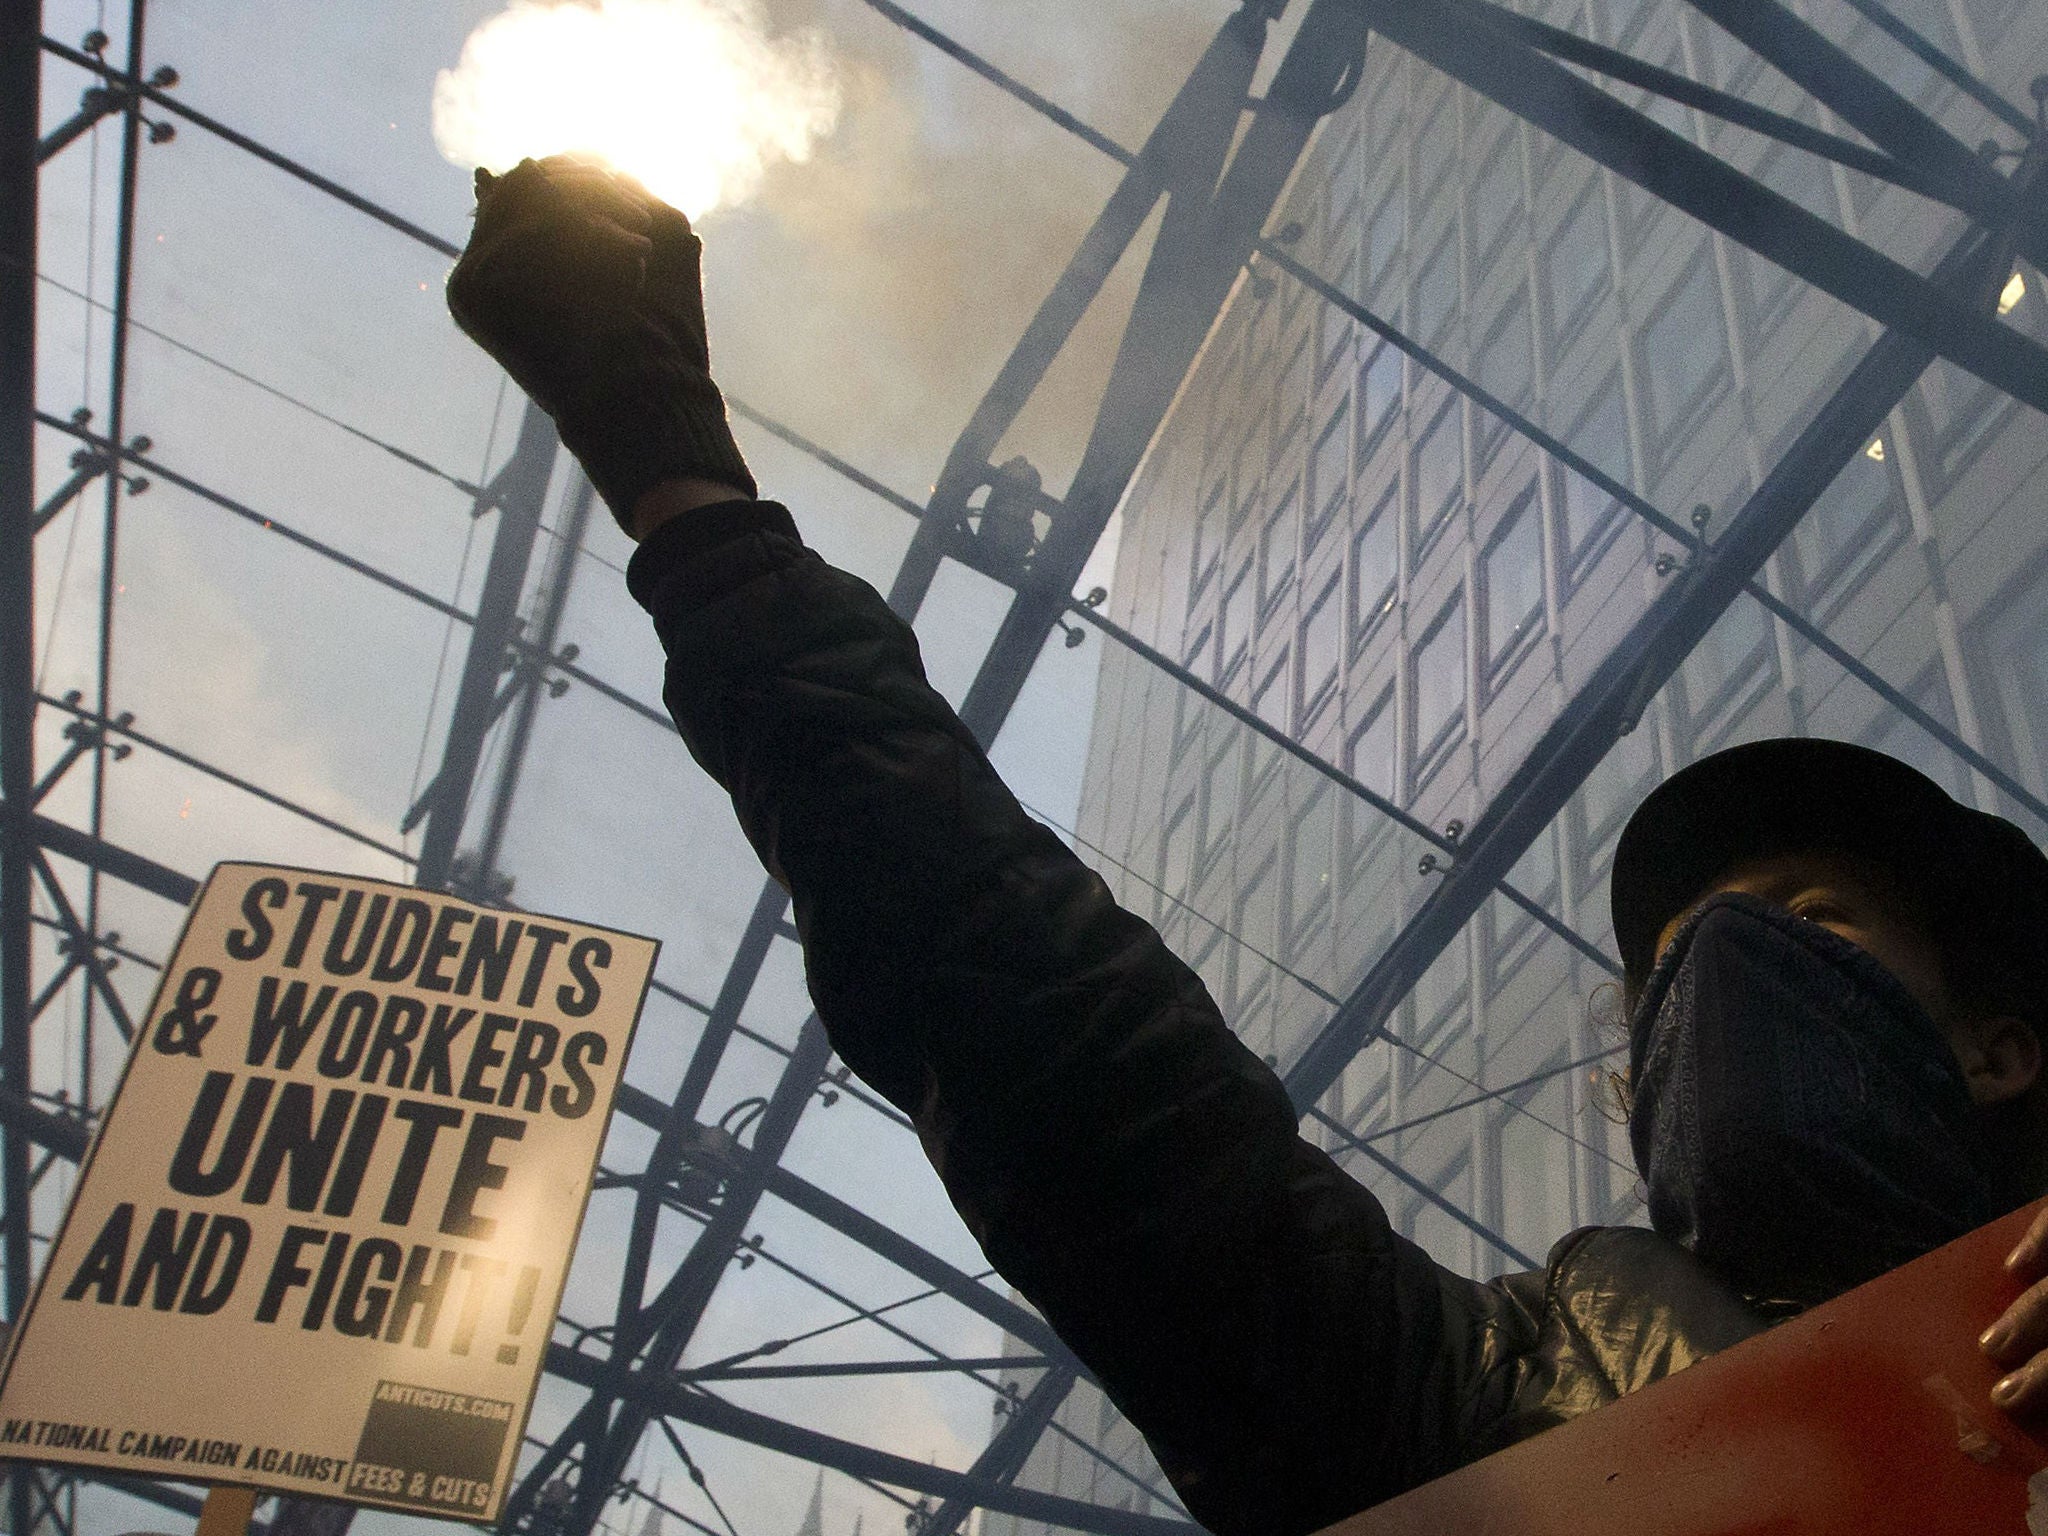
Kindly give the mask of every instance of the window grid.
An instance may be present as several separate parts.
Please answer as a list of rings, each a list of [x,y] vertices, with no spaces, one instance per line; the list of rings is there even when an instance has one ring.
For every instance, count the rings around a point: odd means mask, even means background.
[[[1303,539],[1305,551],[1312,551],[1348,496],[1350,460],[1348,431],[1351,413],[1351,398],[1348,392],[1340,396],[1326,420],[1309,455],[1308,524]]]
[[[1338,691],[1343,653],[1343,606],[1339,590],[1340,576],[1333,572],[1300,625],[1301,693],[1297,714],[1297,737],[1305,737],[1312,720]]]
[[[1491,690],[1540,639],[1545,631],[1544,566],[1541,511],[1532,486],[1521,493],[1502,520],[1480,560],[1487,682]]]
[[[1464,485],[1461,397],[1453,393],[1443,404],[1417,442],[1413,462],[1414,497],[1413,502],[1413,561],[1418,564],[1432,544],[1452,523],[1454,513],[1463,505]]]
[[[1415,750],[1412,780],[1418,791],[1449,757],[1465,733],[1468,666],[1464,596],[1462,587],[1450,598],[1415,645],[1411,669]]]
[[[1356,656],[1397,603],[1399,576],[1396,505],[1398,490],[1390,487],[1374,511],[1353,537],[1350,556],[1352,652]]]

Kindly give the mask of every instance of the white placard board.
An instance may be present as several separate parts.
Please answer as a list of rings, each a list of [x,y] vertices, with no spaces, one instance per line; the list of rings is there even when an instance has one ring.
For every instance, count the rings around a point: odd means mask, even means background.
[[[610,1113],[657,952],[656,941],[555,918],[495,910],[408,886],[268,865],[222,863],[199,892],[0,1375],[0,1455],[329,1497],[481,1522],[495,1521],[508,1487]]]

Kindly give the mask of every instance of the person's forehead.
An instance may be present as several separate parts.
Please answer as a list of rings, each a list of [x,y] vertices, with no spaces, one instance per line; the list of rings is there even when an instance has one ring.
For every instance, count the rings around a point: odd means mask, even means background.
[[[1732,861],[1689,906],[1719,890],[1727,890],[1737,883],[1817,881],[1860,887],[1878,895],[1903,894],[1908,879],[1894,867],[1866,853],[1828,847],[1800,848],[1796,847],[1749,853]]]
[[[1781,849],[1748,854],[1736,859],[1671,917],[1658,936],[1660,954],[1674,932],[1697,907],[1716,894],[1732,891],[1782,900],[1811,889],[1824,888],[1835,894],[1865,900],[1909,916],[1912,909],[1911,885],[1906,875],[1870,855],[1826,847]]]

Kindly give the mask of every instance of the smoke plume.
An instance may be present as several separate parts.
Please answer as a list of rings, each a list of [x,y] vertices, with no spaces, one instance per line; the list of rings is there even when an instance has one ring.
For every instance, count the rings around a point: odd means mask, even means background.
[[[470,34],[456,69],[440,72],[433,95],[433,131],[440,153],[457,164],[503,171],[523,157],[573,151],[594,155],[633,177],[692,217],[747,201],[771,164],[804,161],[837,120],[841,95],[832,59],[815,31],[771,38],[756,0],[588,0],[554,5],[520,0]]]

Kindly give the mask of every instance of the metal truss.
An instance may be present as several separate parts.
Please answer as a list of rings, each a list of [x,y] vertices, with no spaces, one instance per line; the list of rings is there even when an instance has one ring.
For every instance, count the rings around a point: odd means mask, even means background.
[[[1256,99],[1252,84],[1283,0],[1248,0],[1224,26],[1141,148],[1127,149],[889,0],[866,3],[1123,167],[1123,177],[965,427],[922,505],[739,400],[732,409],[919,520],[888,599],[910,619],[948,557],[997,579],[1014,593],[961,709],[980,741],[993,743],[1053,629],[1083,621],[1427,844],[1444,876],[1285,1076],[1296,1105],[1332,1135],[1517,1261],[1528,1257],[1372,1146],[1313,1107],[1487,898],[1502,894],[1596,966],[1613,967],[1587,939],[1508,883],[1508,873],[1732,600],[1748,595],[2021,804],[2048,813],[2021,785],[1762,586],[1759,567],[1932,359],[1943,356],[2017,398],[2048,410],[2048,352],[1988,313],[2015,251],[2042,268],[2048,247],[2043,128],[1872,0],[1847,1],[2026,143],[2015,171],[1965,145],[1775,0],[1689,0],[1862,137],[1830,133],[1482,0],[1308,0],[1292,43]],[[119,751],[153,751],[412,866],[419,883],[505,902],[499,863],[542,693],[574,683],[663,726],[666,717],[579,667],[559,631],[592,493],[581,482],[526,624],[519,621],[557,443],[547,419],[529,406],[506,468],[484,487],[410,460],[473,495],[475,516],[494,516],[485,583],[472,613],[213,489],[127,430],[125,403],[136,197],[145,145],[168,142],[173,121],[211,135],[438,253],[457,254],[449,242],[176,98],[176,69],[145,65],[146,0],[133,0],[123,63],[44,37],[35,0],[0,0],[0,333],[17,340],[0,362],[0,1188],[0,1267],[8,1317],[19,1315],[34,1264],[29,1200],[42,1160],[81,1157],[96,1107],[39,1101],[30,1074],[37,1013],[73,982],[123,1037],[133,1028],[106,973],[124,953],[98,913],[102,878],[188,902],[193,878],[104,837],[105,769]],[[1469,832],[1452,836],[1421,823],[1074,597],[1074,585],[1235,284],[1262,262],[1376,332],[1673,541],[1672,581],[1578,693]],[[547,1370],[587,1395],[561,1435],[537,1444],[504,1526],[583,1536],[630,1483],[626,1470],[648,1431],[688,1424],[913,1494],[912,1536],[952,1536],[973,1507],[1108,1536],[1173,1536],[1188,1523],[1020,1488],[1015,1479],[1083,1371],[1036,1314],[782,1166],[782,1151],[818,1095],[844,1090],[901,1126],[904,1117],[830,1073],[830,1047],[815,1017],[784,1048],[740,1023],[776,938],[789,934],[785,897],[763,886],[716,997],[707,1005],[663,988],[705,1019],[679,1088],[666,1102],[626,1086],[616,1111],[655,1133],[644,1167],[605,1176],[634,1195],[633,1221],[614,1318],[549,1347]],[[1266,225],[1317,124],[1356,87],[1372,31],[1526,118],[1563,142],[1887,328],[1717,540],[1676,522],[1311,270]],[[440,764],[400,831],[426,827],[416,862],[382,832],[350,826],[143,732],[112,698],[114,575],[123,501],[151,477],[460,624],[469,638]],[[104,431],[33,399],[38,170],[101,122],[119,120],[121,142],[110,384]],[[718,1396],[719,1381],[925,1370],[1036,1372],[972,1468],[951,1472],[761,1415]],[[1045,529],[1024,563],[977,534],[978,496],[1020,491],[991,461],[1117,263],[1163,201],[1164,215],[1077,474],[1063,498],[1021,489]],[[1806,212],[1564,65],[1655,93],[1960,211],[1972,225],[1934,272],[1923,277]],[[931,1357],[831,1367],[681,1364],[729,1266],[764,1256]],[[747,1229],[766,1200],[794,1208],[1003,1330],[1026,1354],[953,1359],[757,1246]],[[101,498],[98,673],[92,698],[38,695],[31,621],[35,537],[91,491]],[[720,1130],[705,1101],[734,1039],[753,1038],[786,1059],[744,1142]],[[39,137],[44,54],[93,76],[73,117]],[[10,1529],[69,1528],[51,1481],[10,1477]],[[75,442],[70,477],[38,505],[32,466],[38,424]],[[92,777],[84,826],[37,809],[51,787],[80,766]],[[678,1210],[700,1222],[689,1251],[664,1274],[654,1266],[656,1224]],[[69,717],[67,747],[38,777],[32,744],[39,710]],[[188,1495],[136,1479],[102,1479],[177,1512],[197,1509]],[[32,976],[35,924],[61,936],[57,971]],[[482,774],[486,736],[510,721],[493,778]],[[85,871],[86,900],[74,902],[52,859]],[[1433,1112],[1446,1115],[1540,1079],[1528,1079]],[[55,915],[33,911],[38,885]]]

